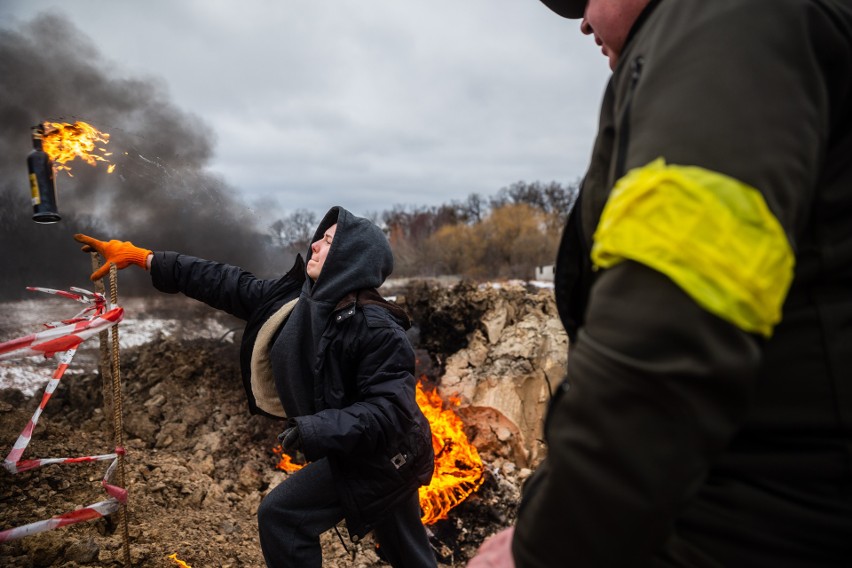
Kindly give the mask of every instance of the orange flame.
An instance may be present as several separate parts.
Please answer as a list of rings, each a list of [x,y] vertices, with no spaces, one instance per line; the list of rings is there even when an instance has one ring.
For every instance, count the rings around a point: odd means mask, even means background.
[[[273,448],[273,453],[280,456],[279,462],[276,466],[277,469],[280,469],[288,473],[292,473],[304,467],[305,464],[301,464],[294,462],[288,454],[284,453],[280,444]]]
[[[111,173],[115,167],[107,158],[112,155],[100,144],[105,145],[109,143],[109,134],[103,132],[84,122],[78,121],[72,124],[54,122],[44,124],[44,133],[42,141],[42,148],[54,162],[57,171],[65,171],[71,176],[70,167],[65,164],[79,157],[90,165],[95,166],[99,161],[108,164],[107,172]]]
[[[435,467],[430,485],[419,488],[419,499],[423,512],[422,523],[431,524],[448,517],[448,512],[463,501],[483,484],[483,464],[476,448],[470,442],[464,432],[463,423],[452,407],[457,407],[461,401],[452,396],[448,402],[449,408],[444,408],[445,404],[440,395],[434,390],[427,392],[423,390],[422,382],[418,382],[416,392],[417,403],[430,423],[435,460]],[[289,473],[297,471],[305,466],[294,462],[278,445],[272,451],[281,457],[276,467]]]
[[[180,568],[192,568],[190,565],[181,560],[177,558],[177,554],[175,553],[167,557],[169,559],[176,563]]]
[[[446,519],[449,511],[462,502],[483,484],[483,465],[477,449],[472,445],[464,432],[462,420],[451,408],[459,406],[460,400],[454,396],[449,399],[449,408],[444,408],[444,402],[436,391],[424,391],[421,380],[417,385],[416,395],[418,404],[430,423],[435,455],[435,468],[430,485],[419,488],[419,498],[423,513],[422,520],[424,524],[432,524],[439,520]]]

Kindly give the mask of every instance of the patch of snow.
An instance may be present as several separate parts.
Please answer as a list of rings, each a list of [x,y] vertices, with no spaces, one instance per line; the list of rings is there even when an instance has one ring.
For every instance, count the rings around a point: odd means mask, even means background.
[[[211,317],[202,320],[184,321],[173,318],[162,319],[156,318],[125,318],[119,326],[119,345],[123,348],[133,347],[145,344],[160,336],[167,337],[179,337],[185,339],[203,338],[208,339],[220,339],[224,341],[233,342],[233,334],[229,333],[232,331],[219,320]]]
[[[554,283],[549,281],[533,280],[528,281],[516,279],[510,279],[512,280],[500,281],[491,281],[479,285],[480,288],[490,288],[498,290],[507,287],[527,287],[529,286],[544,289],[554,289]]]
[[[233,328],[227,326],[221,318],[211,317],[186,319],[149,317],[143,312],[144,317],[129,317],[125,311],[125,317],[119,325],[119,344],[121,348],[135,347],[149,342],[160,336],[167,337],[219,339],[228,342],[234,342]],[[42,323],[68,317],[80,309],[82,304],[75,305],[63,299],[48,298],[44,299],[3,303],[0,307],[2,318],[0,322],[0,343],[43,330]],[[41,392],[50,379],[58,364],[52,357],[47,359],[42,356],[33,356],[14,360],[0,361],[0,388],[16,388],[29,397]],[[73,379],[73,375],[90,371],[96,367],[99,356],[99,336],[94,336],[80,345],[75,356],[64,375],[63,380]]]

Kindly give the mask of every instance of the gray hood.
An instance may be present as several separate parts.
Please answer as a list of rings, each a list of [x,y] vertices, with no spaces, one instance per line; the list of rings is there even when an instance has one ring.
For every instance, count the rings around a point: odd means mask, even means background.
[[[320,240],[328,228],[337,223],[337,229],[320,275],[315,283],[308,279],[303,290],[312,300],[336,303],[350,292],[363,289],[378,288],[393,271],[393,255],[387,238],[379,227],[367,219],[355,216],[342,207],[332,207],[320,223],[311,242]],[[309,247],[305,263],[311,260],[312,252]]]

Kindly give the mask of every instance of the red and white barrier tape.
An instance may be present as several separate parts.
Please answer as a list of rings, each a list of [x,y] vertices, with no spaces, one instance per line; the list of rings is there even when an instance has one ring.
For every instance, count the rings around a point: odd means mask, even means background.
[[[113,459],[102,481],[102,485],[111,498],[80,509],[15,528],[0,531],[0,543],[76,523],[92,520],[115,512],[127,499],[126,489],[110,484],[113,473],[117,467],[119,456],[124,454],[124,448],[116,448],[115,453],[71,458],[50,458],[22,460],[21,457],[31,440],[33,432],[41,414],[76,352],[78,346],[88,338],[112,327],[122,320],[125,311],[120,307],[110,308],[103,295],[72,287],[70,292],[45,288],[29,287],[28,289],[57,295],[91,305],[69,319],[45,324],[47,330],[0,344],[0,360],[35,356],[54,357],[58,364],[45,388],[42,400],[2,464],[12,474],[46,465],[62,463],[81,463]]]
[[[59,515],[50,518],[0,532],[0,543],[18,539],[27,536],[73,524],[93,520],[114,513],[119,509],[120,505],[118,500],[111,498],[106,500],[95,503],[83,508]]]
[[[56,354],[77,348],[85,340],[113,326],[123,318],[124,310],[120,307],[116,307],[99,315],[69,324],[50,328],[44,331],[32,334],[0,344],[0,360],[14,359],[41,355],[48,358]]]

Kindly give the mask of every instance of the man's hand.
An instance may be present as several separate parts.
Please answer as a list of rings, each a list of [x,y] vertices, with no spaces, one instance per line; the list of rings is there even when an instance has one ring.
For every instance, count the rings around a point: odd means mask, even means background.
[[[73,238],[84,245],[81,250],[85,252],[98,252],[107,262],[90,276],[91,281],[95,281],[105,276],[108,272],[110,263],[115,264],[117,268],[122,269],[132,264],[147,269],[147,260],[152,251],[135,246],[129,241],[111,240],[107,242],[98,240],[82,234],[75,234]]]
[[[467,563],[467,568],[514,568],[515,566],[511,550],[511,545],[514,531],[514,527],[510,527],[499,532],[486,539],[480,547],[475,556]]]
[[[278,437],[284,452],[294,458],[301,449],[301,439],[297,424],[292,424],[283,431]]]

